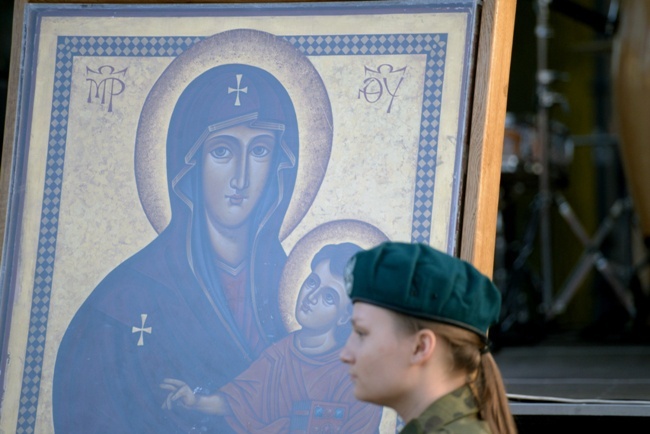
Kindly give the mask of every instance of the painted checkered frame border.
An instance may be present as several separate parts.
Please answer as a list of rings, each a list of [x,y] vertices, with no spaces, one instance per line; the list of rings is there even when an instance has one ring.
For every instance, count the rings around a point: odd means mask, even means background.
[[[73,58],[79,56],[175,57],[203,38],[194,36],[156,37],[125,36],[121,37],[83,36],[59,36],[57,42],[56,62],[45,179],[29,331],[26,351],[16,434],[34,434],[43,360],[56,247],[59,209],[64,168]],[[447,34],[377,34],[373,35],[348,35],[292,36],[284,38],[307,56],[419,54],[427,55],[426,62],[421,122],[411,237],[412,242],[429,242],[437,157],[437,148],[447,43]]]

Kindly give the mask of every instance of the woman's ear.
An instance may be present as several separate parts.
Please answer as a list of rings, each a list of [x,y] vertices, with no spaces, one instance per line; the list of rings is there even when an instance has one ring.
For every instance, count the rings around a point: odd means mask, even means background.
[[[437,337],[433,331],[425,328],[418,331],[414,336],[415,344],[412,355],[412,362],[415,364],[423,364],[432,358],[437,342]]]

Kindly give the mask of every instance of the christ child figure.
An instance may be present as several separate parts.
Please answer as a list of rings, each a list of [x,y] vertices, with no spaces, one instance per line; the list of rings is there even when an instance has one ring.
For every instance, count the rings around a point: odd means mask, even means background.
[[[160,387],[170,392],[162,408],[170,409],[179,406],[209,414],[224,416],[232,428],[238,433],[281,433],[338,432],[373,433],[377,432],[381,416],[381,407],[359,402],[354,398],[353,387],[346,368],[339,358],[339,351],[350,333],[351,303],[346,293],[343,275],[347,261],[361,248],[351,243],[324,246],[311,261],[311,273],[300,287],[294,316],[301,328],[265,350],[249,368],[215,394],[207,395],[195,393],[184,381],[166,378]]]

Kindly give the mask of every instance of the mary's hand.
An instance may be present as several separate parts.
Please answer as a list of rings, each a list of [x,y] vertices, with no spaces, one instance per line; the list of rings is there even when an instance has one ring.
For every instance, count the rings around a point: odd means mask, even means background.
[[[192,408],[196,406],[198,402],[198,398],[186,383],[180,380],[168,378],[165,378],[160,386],[160,388],[170,391],[165,401],[162,405],[163,409],[171,410],[174,404],[180,405],[186,408]]]

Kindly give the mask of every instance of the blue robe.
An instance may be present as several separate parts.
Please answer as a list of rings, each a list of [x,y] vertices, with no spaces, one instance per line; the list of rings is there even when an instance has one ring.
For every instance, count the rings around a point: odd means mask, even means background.
[[[170,412],[160,408],[168,393],[159,387],[164,378],[187,378],[188,383],[215,390],[250,364],[253,356],[229,330],[200,288],[185,260],[174,253],[174,242],[164,233],[150,245],[111,272],[93,292],[74,317],[61,344],[55,372],[53,401],[56,432],[66,433],[165,433],[188,432],[194,426],[211,426],[215,431],[220,421],[181,412]]]

